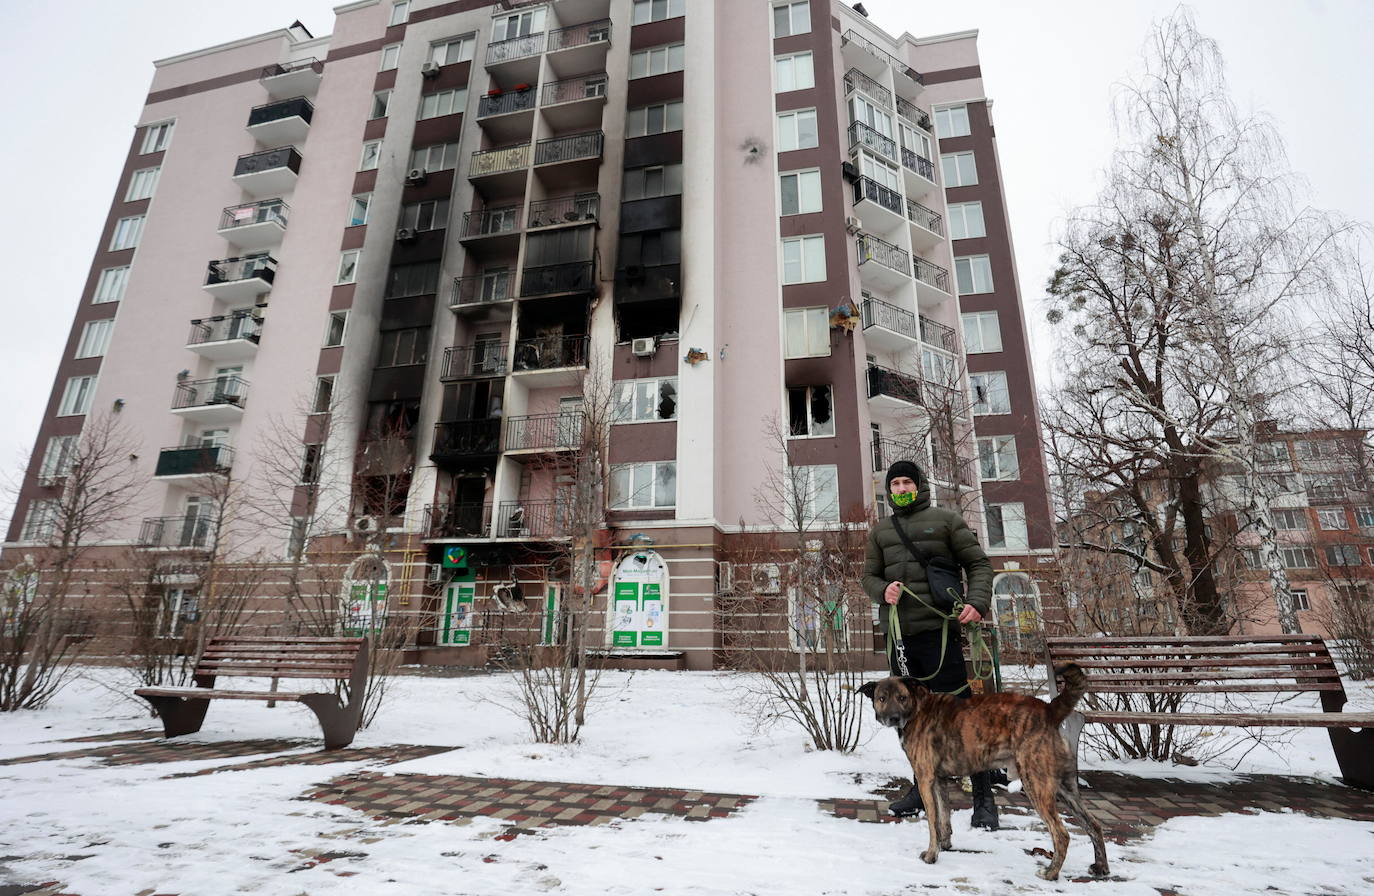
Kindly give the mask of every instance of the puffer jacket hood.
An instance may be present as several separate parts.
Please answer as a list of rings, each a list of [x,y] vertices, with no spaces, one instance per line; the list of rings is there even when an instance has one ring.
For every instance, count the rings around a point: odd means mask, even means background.
[[[890,466],[885,477],[886,499],[894,514],[905,516],[927,508],[931,505],[929,482],[923,470],[914,462],[907,460],[898,460]],[[907,477],[913,479],[917,484],[916,498],[912,503],[903,507],[896,505],[893,501],[891,493],[891,481],[899,477]]]

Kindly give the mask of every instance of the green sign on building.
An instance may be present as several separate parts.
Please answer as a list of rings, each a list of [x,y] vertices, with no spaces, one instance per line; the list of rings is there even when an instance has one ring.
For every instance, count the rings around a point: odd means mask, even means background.
[[[475,592],[475,579],[470,575],[461,580],[455,579],[445,589],[443,604],[441,610],[439,641],[442,646],[465,646],[470,644]]]

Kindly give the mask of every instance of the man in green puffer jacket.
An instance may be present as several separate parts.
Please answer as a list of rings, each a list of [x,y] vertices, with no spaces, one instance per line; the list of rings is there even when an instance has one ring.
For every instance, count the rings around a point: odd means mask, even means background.
[[[989,613],[993,572],[991,563],[960,513],[931,505],[930,485],[923,471],[911,461],[897,461],[889,468],[886,478],[889,503],[893,513],[873,526],[867,541],[863,588],[879,606],[879,619],[889,645],[890,674],[920,678],[931,691],[969,697],[959,626],[950,621],[948,636],[942,634],[947,621],[935,611],[924,565],[912,555],[893,526],[901,525],[912,542],[930,556],[950,558],[964,570],[966,585],[965,604],[956,622],[962,624],[978,622]],[[996,831],[998,824],[990,773],[973,774],[974,826]],[[915,785],[906,795],[890,805],[890,811],[897,816],[917,815],[924,808]],[[895,605],[901,639],[895,642],[889,628],[890,605]],[[920,598],[903,592],[903,585]]]

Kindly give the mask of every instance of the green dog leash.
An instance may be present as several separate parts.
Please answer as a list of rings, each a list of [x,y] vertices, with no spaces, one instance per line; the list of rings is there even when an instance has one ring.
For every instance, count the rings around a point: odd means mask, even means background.
[[[915,678],[919,681],[931,680],[943,666],[948,644],[950,622],[956,621],[966,603],[960,599],[953,589],[949,589],[953,604],[951,612],[947,614],[934,607],[905,585],[901,585],[901,590],[915,599],[942,619],[940,659],[936,671],[930,675]],[[993,676],[993,658],[980,626],[968,625],[968,636],[973,677],[985,681]],[[889,651],[894,657],[901,640],[901,631],[896,604],[889,604]],[[958,694],[969,688],[967,680],[961,688],[946,693]]]

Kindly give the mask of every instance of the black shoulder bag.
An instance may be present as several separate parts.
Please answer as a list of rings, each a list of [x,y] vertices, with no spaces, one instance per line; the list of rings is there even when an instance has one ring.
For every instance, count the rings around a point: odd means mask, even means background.
[[[964,589],[961,568],[953,561],[943,557],[934,557],[919,549],[905,531],[898,517],[894,516],[892,522],[897,534],[913,557],[924,566],[934,608],[945,614],[951,613],[956,605],[964,601]]]

